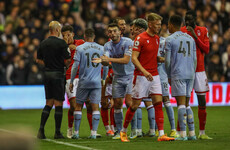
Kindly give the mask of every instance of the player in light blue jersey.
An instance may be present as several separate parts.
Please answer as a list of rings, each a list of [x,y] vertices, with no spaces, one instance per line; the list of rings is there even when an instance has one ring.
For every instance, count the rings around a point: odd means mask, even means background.
[[[180,129],[180,137],[176,138],[176,140],[186,140],[195,138],[195,131],[189,131],[189,137],[187,137],[186,130],[186,122],[187,118],[186,107],[186,99],[190,98],[194,82],[195,72],[197,63],[196,52],[196,47],[194,39],[189,35],[180,31],[180,28],[182,23],[182,19],[179,15],[174,15],[170,17],[168,25],[169,32],[173,34],[166,38],[166,42],[165,49],[166,53],[165,58],[165,65],[169,80],[171,82],[172,90],[172,96],[176,97],[178,108],[178,118]]]
[[[100,61],[108,63],[110,62],[112,63],[112,67],[114,74],[112,85],[112,96],[114,100],[114,117],[118,133],[113,139],[120,139],[120,134],[119,134],[122,128],[123,114],[123,110],[122,108],[124,96],[126,101],[126,105],[128,108],[131,104],[132,100],[131,96],[132,90],[132,83],[134,70],[134,66],[131,61],[132,50],[133,42],[130,38],[122,37],[121,38],[121,33],[120,29],[117,24],[113,23],[108,25],[108,34],[111,40],[104,45],[105,54],[106,55],[101,57]]]
[[[170,124],[171,128],[171,132],[169,136],[174,137],[176,136],[175,120],[174,117],[174,111],[171,105],[169,97],[169,90],[168,77],[165,68],[165,64],[164,62],[160,62],[160,60],[162,57],[164,61],[165,51],[164,52],[165,43],[165,38],[161,36],[160,39],[160,43],[158,51],[158,61],[159,59],[158,68],[157,67],[160,78],[162,91],[162,93],[164,106],[165,106],[167,114]]]
[[[92,125],[93,127],[91,131],[91,135],[90,138],[95,139],[96,139],[97,130],[100,118],[99,105],[101,98],[101,64],[92,62],[93,58],[100,58],[104,53],[104,47],[94,42],[95,35],[93,29],[86,29],[85,32],[84,37],[86,42],[76,48],[76,52],[73,59],[74,59],[74,63],[72,67],[71,73],[70,90],[71,92],[73,89],[73,81],[75,77],[77,72],[78,66],[80,66],[79,71],[79,81],[76,94],[76,105],[74,113],[74,118],[75,131],[73,136],[71,137],[74,139],[78,139],[79,137],[79,129],[81,121],[82,115],[82,107],[84,103],[87,99],[89,99],[91,104],[93,113],[92,114]]]

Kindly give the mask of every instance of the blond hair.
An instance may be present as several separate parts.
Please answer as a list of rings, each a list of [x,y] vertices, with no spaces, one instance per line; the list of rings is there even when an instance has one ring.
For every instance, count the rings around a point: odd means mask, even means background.
[[[61,28],[61,24],[57,21],[51,21],[49,24],[49,30],[52,31],[58,28]]]
[[[164,18],[159,15],[155,13],[149,13],[146,18],[146,19],[148,22],[151,21],[160,20],[164,20],[162,19]]]

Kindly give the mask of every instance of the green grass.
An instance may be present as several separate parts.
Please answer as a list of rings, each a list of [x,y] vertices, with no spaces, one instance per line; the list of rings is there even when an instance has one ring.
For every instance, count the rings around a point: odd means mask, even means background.
[[[215,150],[230,149],[230,107],[208,107],[207,110],[208,114],[207,118],[206,133],[214,140],[206,140],[186,141],[158,142],[156,137],[152,138],[148,137],[134,139],[129,143],[123,143],[119,140],[113,140],[109,137],[105,137],[105,130],[102,121],[100,121],[98,132],[103,135],[103,137],[95,140],[91,140],[87,139],[90,134],[89,126],[86,117],[86,109],[83,110],[83,118],[81,123],[80,132],[80,137],[83,139],[77,140],[68,139],[60,140],[56,140],[63,142],[99,149],[111,149],[109,150],[118,149],[116,150],[127,149],[137,150],[144,149],[159,149],[163,150],[174,149],[199,150],[197,149],[208,150]],[[34,132],[34,136],[36,136],[36,133],[39,127],[40,120],[41,110],[0,110],[0,129],[12,130],[12,128],[16,129],[20,127],[31,128]],[[80,149],[73,147],[42,140],[38,142],[39,146],[39,150],[67,150]],[[55,127],[54,126],[54,110],[52,110],[45,129],[46,135],[48,139],[53,139]],[[143,112],[143,120],[142,124],[144,132],[147,132],[149,128],[147,118],[147,112],[145,108],[142,108]],[[62,125],[62,132],[66,137],[67,121],[67,110],[64,110],[64,115]],[[197,113],[197,108],[193,107],[195,119],[196,134],[198,135],[199,127]],[[170,128],[168,120],[166,113],[165,114],[165,123],[164,125],[166,133],[170,134]],[[174,107],[175,113],[175,118],[177,113]]]

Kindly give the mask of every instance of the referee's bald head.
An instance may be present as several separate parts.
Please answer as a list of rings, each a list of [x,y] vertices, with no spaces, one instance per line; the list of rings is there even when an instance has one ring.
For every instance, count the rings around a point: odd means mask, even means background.
[[[60,23],[57,21],[51,21],[49,24],[49,30],[52,31],[57,30],[55,29],[60,29],[62,27]]]

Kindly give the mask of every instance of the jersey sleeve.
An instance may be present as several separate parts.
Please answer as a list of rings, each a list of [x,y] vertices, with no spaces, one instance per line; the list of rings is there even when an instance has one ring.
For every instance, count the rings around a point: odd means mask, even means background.
[[[39,45],[37,52],[37,59],[43,60],[43,57],[41,49],[41,45]]]
[[[132,53],[133,41],[132,42],[131,40],[127,42],[125,48],[125,53],[123,54],[130,56],[132,56]]]
[[[194,40],[193,41],[193,54],[194,68],[194,72],[196,69],[197,65],[197,61],[196,48],[196,44]]]
[[[171,43],[169,38],[166,38],[165,43],[165,49],[164,47],[165,51],[165,66],[168,77],[169,78],[171,78],[171,62],[170,64],[171,60]]]
[[[203,39],[201,39],[198,37],[195,42],[196,42],[197,46],[199,47],[201,51],[207,54],[209,53],[210,44],[209,43],[209,37],[207,28],[203,28],[203,32],[204,34]]]
[[[141,38],[140,36],[137,36],[134,42],[134,45],[132,50],[135,51],[136,51],[140,52],[141,50],[142,45]]]
[[[73,58],[74,60],[80,62],[80,53],[81,55],[79,48],[77,47]]]
[[[109,56],[109,52],[107,46],[107,44],[105,44],[104,47],[104,56],[105,54],[108,58]]]

